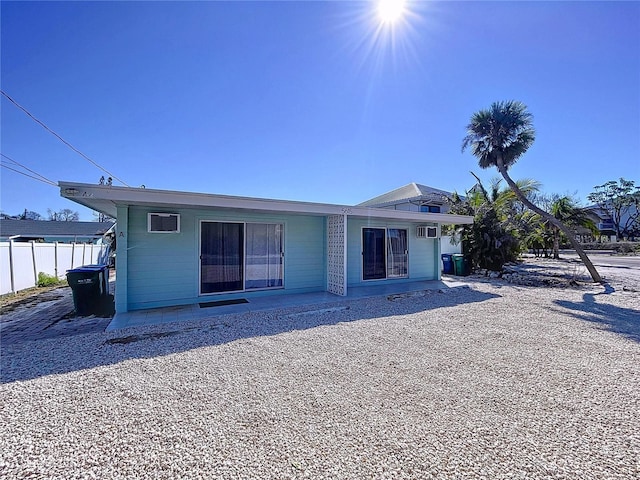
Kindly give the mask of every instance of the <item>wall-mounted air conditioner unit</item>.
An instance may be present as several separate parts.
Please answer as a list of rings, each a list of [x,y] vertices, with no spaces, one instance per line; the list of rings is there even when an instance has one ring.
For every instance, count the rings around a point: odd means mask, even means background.
[[[180,215],[171,213],[148,213],[148,233],[180,233]]]
[[[439,238],[439,227],[435,226],[418,226],[416,232],[416,236],[419,238]]]

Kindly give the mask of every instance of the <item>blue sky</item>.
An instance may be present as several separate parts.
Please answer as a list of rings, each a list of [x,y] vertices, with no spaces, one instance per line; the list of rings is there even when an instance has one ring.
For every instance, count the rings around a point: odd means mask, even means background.
[[[521,100],[533,114],[538,139],[529,151],[510,172],[514,178],[537,178],[546,193],[576,193],[583,201],[594,186],[619,177],[640,181],[640,2],[408,2],[409,14],[392,28],[380,28],[373,2],[262,2],[1,2],[2,89],[85,154],[131,186],[347,204],[355,204],[413,181],[460,193],[473,185],[472,170],[488,181],[497,171],[481,171],[472,155],[459,149],[471,114],[497,100]],[[96,183],[103,173],[64,145],[2,97],[2,152],[49,179]],[[58,189],[2,168],[1,173],[1,211],[15,215],[26,208],[46,215],[47,208],[80,210],[82,220],[92,220],[91,212],[59,197]]]

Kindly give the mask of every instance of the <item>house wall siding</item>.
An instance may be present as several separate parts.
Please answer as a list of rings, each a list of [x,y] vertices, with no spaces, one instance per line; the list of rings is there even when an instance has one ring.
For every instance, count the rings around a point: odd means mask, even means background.
[[[438,256],[437,239],[425,239],[416,237],[416,231],[417,223],[349,218],[347,227],[348,233],[347,260],[348,269],[347,286],[355,286],[370,285],[374,283],[390,283],[406,281],[431,280],[439,279],[439,264],[436,260]],[[362,231],[363,227],[382,228],[396,228],[408,230],[409,272],[408,278],[398,278],[378,280],[371,280],[363,281],[362,276],[363,271],[362,260]]]
[[[128,213],[128,309],[133,310],[242,297],[316,291],[325,291],[326,284],[325,254],[326,250],[325,217],[298,215],[272,215],[220,210],[176,209],[137,207],[131,206]],[[231,294],[199,295],[199,267],[200,225],[202,221],[252,222],[263,223],[280,223],[284,225],[284,252],[285,256],[284,273],[285,289],[243,292]],[[180,213],[180,233],[147,233],[147,214],[151,212]]]

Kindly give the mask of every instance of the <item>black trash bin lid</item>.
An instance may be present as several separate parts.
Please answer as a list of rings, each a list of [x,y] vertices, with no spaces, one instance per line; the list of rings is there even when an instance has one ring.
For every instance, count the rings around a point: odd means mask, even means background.
[[[68,270],[67,269],[67,273],[74,272],[84,273],[97,272],[107,268],[109,267],[106,265],[84,265],[86,266],[81,266],[74,269]]]

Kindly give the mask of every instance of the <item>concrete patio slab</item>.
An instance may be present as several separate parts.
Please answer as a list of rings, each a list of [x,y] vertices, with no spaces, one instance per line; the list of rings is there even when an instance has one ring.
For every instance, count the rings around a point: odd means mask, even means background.
[[[146,325],[155,325],[178,322],[189,322],[226,315],[303,306],[316,307],[325,304],[347,302],[351,300],[371,297],[413,293],[428,290],[448,289],[468,285],[459,277],[443,276],[442,281],[422,281],[349,288],[348,295],[343,297],[326,292],[278,295],[252,298],[246,303],[207,307],[202,308],[198,304],[141,310],[116,314],[105,330],[109,331]]]

